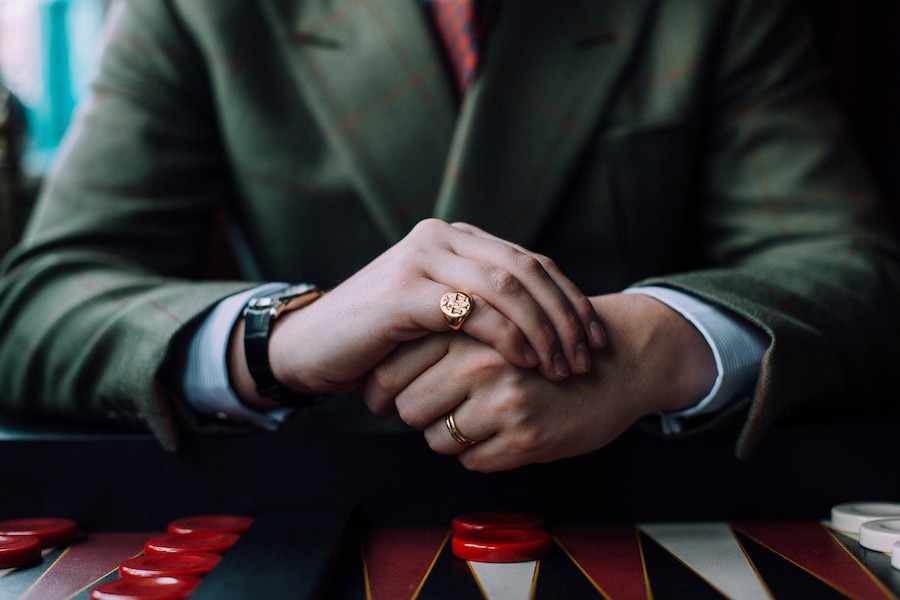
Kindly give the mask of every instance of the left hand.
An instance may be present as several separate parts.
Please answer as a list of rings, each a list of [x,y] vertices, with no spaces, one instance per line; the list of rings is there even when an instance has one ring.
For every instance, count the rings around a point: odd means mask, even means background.
[[[656,411],[681,409],[699,401],[711,387],[715,377],[715,365],[708,345],[693,325],[669,307],[647,296],[615,294],[592,299],[609,337],[608,347],[594,352],[592,372],[559,382],[550,381],[535,371],[513,366],[491,347],[468,336],[452,332],[436,334],[400,346],[371,372],[364,387],[367,406],[377,415],[388,416],[396,410],[405,422],[423,431],[429,446],[441,454],[456,454],[467,469],[488,472],[509,469],[535,462],[546,462],[590,452],[609,443],[639,419]],[[461,433],[478,442],[468,447],[451,437],[445,419],[450,410]]]

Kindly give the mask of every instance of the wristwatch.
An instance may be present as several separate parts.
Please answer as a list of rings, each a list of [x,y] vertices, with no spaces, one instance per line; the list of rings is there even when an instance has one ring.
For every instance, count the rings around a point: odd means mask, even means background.
[[[299,394],[283,387],[275,378],[271,370],[268,351],[270,331],[273,321],[283,314],[309,305],[322,295],[322,291],[312,283],[302,283],[290,286],[274,295],[250,298],[243,311],[244,323],[244,348],[247,365],[256,385],[256,391],[262,396],[271,398],[281,404],[288,406],[301,406],[314,404],[320,397],[308,394]]]

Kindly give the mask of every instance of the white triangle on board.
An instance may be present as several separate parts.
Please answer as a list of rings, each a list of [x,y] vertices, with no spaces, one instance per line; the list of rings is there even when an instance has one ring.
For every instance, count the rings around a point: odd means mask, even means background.
[[[470,561],[469,564],[488,600],[529,600],[532,596],[536,577],[537,561],[532,561],[513,563],[491,563]]]
[[[672,524],[642,524],[638,527],[655,540],[715,588],[728,597],[737,600],[771,600],[772,596],[763,582],[727,523],[674,523]]]

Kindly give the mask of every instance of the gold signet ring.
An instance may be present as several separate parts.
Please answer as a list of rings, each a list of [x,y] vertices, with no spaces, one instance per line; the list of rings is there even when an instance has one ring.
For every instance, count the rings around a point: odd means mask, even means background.
[[[458,331],[471,312],[473,305],[473,299],[467,294],[460,291],[453,291],[443,295],[440,302],[440,308],[450,329]]]
[[[453,411],[452,411],[446,415],[445,421],[446,425],[452,437],[461,444],[468,446],[475,444],[476,440],[471,439],[462,434],[456,425],[454,418]]]

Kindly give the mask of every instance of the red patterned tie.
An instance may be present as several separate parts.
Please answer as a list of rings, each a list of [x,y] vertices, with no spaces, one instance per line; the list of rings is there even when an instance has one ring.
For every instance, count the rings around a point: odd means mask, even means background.
[[[432,16],[447,51],[455,73],[459,91],[464,94],[471,82],[477,67],[478,59],[479,28],[476,22],[475,0],[432,0],[431,5]]]

